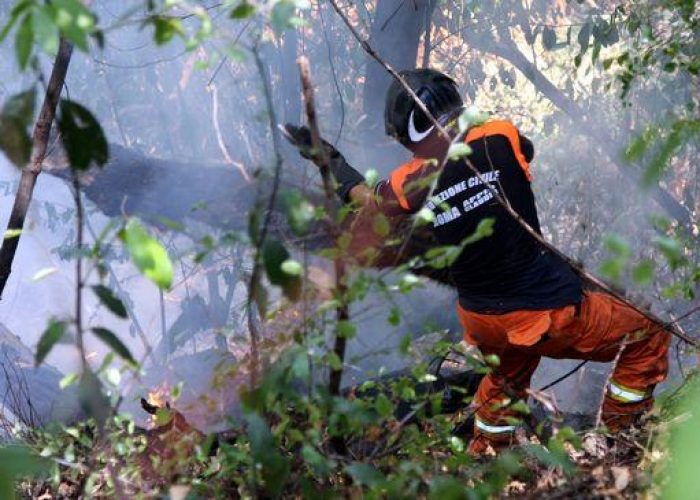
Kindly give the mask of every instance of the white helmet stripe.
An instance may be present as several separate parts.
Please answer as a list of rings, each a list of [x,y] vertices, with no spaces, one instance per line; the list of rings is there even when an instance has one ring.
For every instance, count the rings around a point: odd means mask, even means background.
[[[424,139],[433,131],[434,125],[430,127],[424,132],[418,132],[415,126],[414,119],[414,114],[415,110],[412,110],[408,122],[408,132],[409,138],[412,142],[417,143]]]

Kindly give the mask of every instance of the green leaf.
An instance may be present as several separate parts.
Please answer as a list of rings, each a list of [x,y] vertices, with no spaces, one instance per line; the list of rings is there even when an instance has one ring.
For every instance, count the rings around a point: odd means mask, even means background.
[[[59,43],[59,31],[52,17],[52,7],[49,5],[44,5],[43,7],[35,11],[33,18],[35,36],[38,42],[42,47],[44,51],[52,55],[58,53]]]
[[[291,259],[287,259],[281,264],[281,268],[284,273],[290,276],[298,277],[302,276],[303,272],[303,268],[301,264],[295,260]]]
[[[634,267],[632,275],[634,281],[639,285],[647,285],[651,283],[653,278],[655,263],[651,260],[646,259],[642,261]]]
[[[186,33],[179,18],[164,16],[155,16],[150,19],[150,21],[154,26],[155,30],[154,35],[154,40],[159,46],[169,42],[177,35],[184,36]]]
[[[679,120],[672,125],[670,131],[660,145],[657,152],[652,159],[644,173],[643,180],[646,187],[657,183],[664,169],[669,165],[674,154],[687,142],[700,134],[700,121],[696,120]]]
[[[257,413],[252,413],[245,416],[247,424],[247,432],[253,457],[262,467],[262,474],[265,484],[265,488],[271,497],[278,497],[282,490],[289,474],[290,468],[289,459],[282,455],[278,449],[273,436],[267,424]]]
[[[15,4],[10,12],[9,19],[0,32],[0,43],[3,42],[23,13],[34,5],[33,0],[21,0]]]
[[[164,247],[157,241],[150,236],[141,224],[137,220],[132,218],[128,222],[123,230],[118,233],[121,240],[126,246],[136,267],[148,278],[154,282],[160,289],[168,289],[172,283],[173,273],[172,264]]]
[[[482,239],[490,236],[493,234],[495,222],[495,218],[491,217],[487,217],[480,220],[474,233],[466,238],[462,243],[462,246],[470,245]]]
[[[651,143],[657,136],[656,130],[652,128],[647,128],[644,132],[638,135],[628,146],[625,151],[625,159],[629,162],[636,162],[640,160],[648,149]]]
[[[0,111],[0,148],[10,160],[18,167],[24,167],[30,159],[32,144],[28,129],[33,120],[36,93],[34,87],[11,97],[7,100]]]
[[[230,17],[233,19],[243,19],[253,16],[256,10],[256,7],[244,0],[231,11]]]
[[[385,480],[384,476],[373,466],[365,463],[357,462],[353,462],[345,468],[346,472],[350,475],[355,483],[371,487],[376,486]]]
[[[103,327],[96,327],[91,330],[96,336],[106,344],[118,355],[126,361],[133,365],[138,364],[129,350],[113,332]]]
[[[675,270],[681,266],[686,260],[684,255],[683,248],[679,241],[670,237],[657,237],[652,241],[658,249],[663,253],[669,264],[672,270]]]
[[[95,293],[103,304],[114,314],[121,318],[127,318],[127,312],[126,308],[121,300],[113,294],[113,292],[107,287],[103,285],[96,285],[91,287]]]
[[[617,256],[625,258],[629,257],[632,253],[629,245],[624,239],[617,235],[606,235],[604,239],[605,246],[608,251]]]
[[[472,150],[466,143],[461,142],[450,145],[448,152],[448,157],[450,161],[458,160],[471,154]]]
[[[671,499],[695,498],[700,490],[700,477],[697,466],[697,454],[700,441],[700,385],[696,377],[685,383],[691,387],[687,394],[681,401],[679,410],[685,414],[683,418],[672,427],[672,432],[670,442],[671,456],[671,462],[666,468],[670,477],[664,482],[663,494],[662,498]]]
[[[387,319],[388,323],[394,326],[396,326],[400,323],[401,319],[400,309],[396,307],[393,307],[390,311],[390,313]]]
[[[262,248],[262,253],[263,263],[270,283],[281,287],[286,296],[292,300],[297,300],[301,293],[301,280],[300,275],[293,275],[289,274],[282,269],[282,264],[289,260],[290,255],[282,243],[277,240],[267,239]]]
[[[288,27],[292,26],[292,22],[296,8],[294,3],[289,0],[278,0],[273,7],[270,16],[270,21],[274,31],[278,36]]]
[[[65,375],[59,382],[59,388],[64,389],[72,385],[78,381],[80,377],[80,375],[76,373],[72,373]]]
[[[281,194],[282,202],[286,212],[288,222],[295,235],[302,236],[308,231],[309,227],[315,216],[315,207],[310,203],[297,191],[287,191]]]
[[[469,490],[465,487],[464,482],[453,477],[443,476],[433,478],[430,484],[430,489],[428,497],[429,500],[466,500],[472,497],[474,495],[469,495]]]
[[[624,262],[619,258],[612,258],[614,259],[609,259],[603,262],[600,267],[600,271],[603,276],[613,281],[618,282],[621,278],[624,268]]]
[[[391,230],[391,228],[387,217],[383,213],[379,213],[373,217],[373,231],[378,235],[382,237],[388,236]]]
[[[60,114],[58,122],[62,141],[72,168],[79,170],[86,170],[93,161],[101,166],[107,162],[109,154],[108,149],[108,144],[101,126],[97,120],[88,109],[77,103],[62,98],[60,105]]]
[[[377,170],[375,169],[367,169],[365,173],[365,183],[366,183],[368,187],[373,188],[375,187],[379,180],[379,174]]]
[[[49,268],[44,268],[38,271],[32,276],[31,280],[34,281],[39,281],[57,272],[59,268],[53,267],[47,267]]]
[[[352,322],[345,320],[338,321],[336,331],[338,336],[343,338],[350,339],[356,337],[357,330],[355,326]]]
[[[15,35],[15,48],[16,56],[20,69],[24,70],[28,65],[32,50],[33,38],[33,27],[32,14],[28,12],[24,17]]]
[[[87,41],[89,35],[95,31],[96,20],[94,14],[79,0],[52,0],[48,7],[47,12],[51,14],[62,35],[79,49],[86,53],[89,49]]]
[[[48,326],[41,336],[37,346],[35,357],[35,365],[38,366],[42,363],[55,345],[57,343],[62,339],[65,333],[66,324],[62,321],[51,319]]]
[[[383,393],[379,393],[376,398],[374,406],[379,415],[383,418],[389,418],[393,413],[394,409],[393,405],[387,396]]]
[[[52,463],[48,460],[36,455],[30,448],[22,445],[17,445],[12,444],[0,447],[0,498],[7,499],[12,499],[16,497],[15,482],[17,477],[26,476],[34,476],[42,474],[46,474],[51,471]]]

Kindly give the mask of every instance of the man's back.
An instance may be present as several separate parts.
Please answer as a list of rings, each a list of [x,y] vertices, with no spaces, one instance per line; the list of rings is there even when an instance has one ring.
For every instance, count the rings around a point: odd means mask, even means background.
[[[435,213],[434,230],[440,245],[460,245],[473,234],[482,220],[492,218],[494,222],[492,234],[466,246],[450,269],[452,278],[460,296],[460,304],[466,309],[478,312],[502,313],[522,309],[539,310],[555,308],[581,302],[581,282],[565,263],[542,247],[509,215],[496,198],[492,188],[505,198],[530,226],[540,233],[540,228],[533,194],[531,189],[529,163],[534,153],[531,142],[519,134],[517,128],[509,121],[492,121],[470,129],[464,139],[472,151],[465,159],[449,160],[439,174],[431,199],[411,194],[425,189],[421,184],[435,167],[427,166],[419,170],[410,167],[416,160],[397,170],[398,174],[392,175],[392,188],[406,210],[415,211],[424,205]],[[467,162],[475,167],[482,175],[477,175],[468,167]],[[409,175],[404,171],[411,168]]]

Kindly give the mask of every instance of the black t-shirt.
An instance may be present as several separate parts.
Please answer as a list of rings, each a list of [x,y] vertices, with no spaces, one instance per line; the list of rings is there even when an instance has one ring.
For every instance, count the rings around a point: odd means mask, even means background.
[[[514,220],[499,203],[491,190],[467,165],[468,160],[482,175],[483,179],[499,192],[532,228],[541,232],[530,180],[529,162],[534,154],[531,142],[521,135],[512,123],[505,121],[491,121],[469,130],[465,139],[472,151],[466,158],[448,161],[440,173],[435,162],[426,162],[424,158],[416,158],[393,172],[389,181],[378,186],[378,190],[389,212],[394,207],[405,212],[415,212],[425,206],[435,213],[433,229],[440,245],[460,245],[475,232],[480,222],[487,218],[493,218],[493,233],[475,242],[467,244],[450,267],[450,275],[458,291],[461,306],[470,311],[496,314],[519,310],[541,310],[561,307],[580,302],[582,297],[581,282],[568,265],[541,245]],[[438,175],[437,184],[429,201],[426,180],[432,175]]]

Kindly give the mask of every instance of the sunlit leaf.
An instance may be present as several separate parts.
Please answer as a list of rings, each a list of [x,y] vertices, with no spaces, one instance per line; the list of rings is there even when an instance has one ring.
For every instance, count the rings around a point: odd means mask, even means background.
[[[5,240],[19,237],[21,235],[23,231],[20,229],[7,229],[4,234],[4,238]]]
[[[71,42],[78,48],[84,52],[88,52],[88,36],[94,31],[96,23],[94,14],[79,0],[52,0],[46,7],[47,12],[52,16],[62,35]]]
[[[38,281],[43,279],[57,272],[59,268],[53,267],[47,267],[49,268],[44,268],[35,273],[32,277],[32,281]]]
[[[285,273],[290,276],[301,276],[303,273],[303,268],[301,264],[297,261],[292,259],[286,259],[281,265],[281,270]]]
[[[286,191],[280,196],[286,212],[288,222],[295,235],[302,236],[308,231],[309,227],[315,216],[315,207],[310,203],[297,191]]]
[[[301,291],[301,282],[300,275],[293,275],[286,272],[282,269],[282,265],[289,259],[290,255],[282,243],[277,240],[272,239],[268,239],[263,246],[262,253],[263,263],[270,283],[281,287],[286,296],[293,300],[298,299]]]
[[[448,156],[449,160],[453,161],[458,160],[471,154],[473,150],[466,143],[458,142],[458,143],[450,145],[448,152]]]
[[[64,389],[72,385],[78,381],[80,377],[80,375],[76,373],[72,373],[65,375],[59,382],[59,388]]]
[[[36,10],[33,17],[34,29],[36,40],[40,44],[44,51],[50,54],[57,54],[59,46],[59,30],[51,15],[51,6],[46,5],[41,8]]]
[[[119,236],[126,246],[136,267],[147,277],[153,281],[159,288],[164,289],[169,288],[172,282],[173,274],[172,264],[164,247],[157,241],[150,236],[142,225],[135,219],[130,219],[124,229],[120,231]]]

